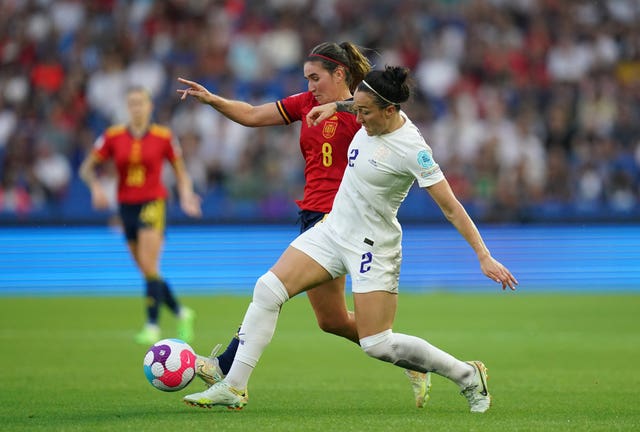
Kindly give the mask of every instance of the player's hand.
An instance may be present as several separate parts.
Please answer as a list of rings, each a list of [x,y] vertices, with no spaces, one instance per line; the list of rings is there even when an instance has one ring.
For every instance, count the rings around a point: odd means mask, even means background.
[[[177,92],[181,94],[181,100],[187,99],[187,96],[192,96],[199,100],[202,103],[208,103],[212,95],[205,87],[200,84],[196,82],[184,79],[179,77],[178,80],[180,83],[184,84],[189,87],[185,89],[178,89]]]
[[[515,290],[518,283],[516,279],[506,267],[492,257],[488,256],[480,262],[482,272],[489,278],[501,284],[504,291],[508,286],[511,290]]]
[[[97,183],[91,186],[91,193],[92,205],[94,209],[101,210],[105,210],[109,208],[109,201],[104,189]]]
[[[198,218],[202,217],[201,202],[201,197],[194,193],[190,193],[184,195],[180,197],[180,206],[184,213],[191,217]]]
[[[306,116],[306,120],[308,127],[316,126],[333,115],[337,112],[337,107],[336,103],[332,102],[312,108]]]

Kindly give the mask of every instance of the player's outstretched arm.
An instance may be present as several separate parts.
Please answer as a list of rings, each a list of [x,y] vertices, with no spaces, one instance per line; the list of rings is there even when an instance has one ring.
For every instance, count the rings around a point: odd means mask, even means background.
[[[508,269],[498,261],[492,257],[481,236],[476,226],[462,205],[455,196],[446,179],[443,180],[433,185],[426,188],[427,191],[438,205],[449,222],[452,223],[473,249],[476,253],[479,261],[482,272],[489,278],[501,284],[503,291],[508,286],[511,290],[515,290],[518,282]]]
[[[194,97],[199,101],[210,106],[231,120],[242,125],[250,127],[255,127],[277,125],[282,125],[286,123],[278,110],[275,102],[271,102],[255,106],[243,101],[227,99],[216,94],[212,93],[199,83],[179,77],[177,80],[188,87],[176,91],[181,94],[181,101],[190,96]]]

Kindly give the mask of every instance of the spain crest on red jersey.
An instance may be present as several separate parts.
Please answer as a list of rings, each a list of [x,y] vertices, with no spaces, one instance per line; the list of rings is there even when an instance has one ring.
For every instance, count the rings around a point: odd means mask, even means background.
[[[338,121],[331,121],[331,119],[326,121],[325,121],[322,132],[322,134],[325,139],[329,139],[333,137],[335,134],[338,125]]]

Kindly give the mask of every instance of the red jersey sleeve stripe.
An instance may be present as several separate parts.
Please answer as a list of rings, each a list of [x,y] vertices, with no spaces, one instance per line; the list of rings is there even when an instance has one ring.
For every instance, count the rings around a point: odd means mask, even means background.
[[[283,118],[285,122],[287,125],[292,123],[290,115],[287,112],[284,106],[281,101],[277,101],[276,103],[278,111]]]

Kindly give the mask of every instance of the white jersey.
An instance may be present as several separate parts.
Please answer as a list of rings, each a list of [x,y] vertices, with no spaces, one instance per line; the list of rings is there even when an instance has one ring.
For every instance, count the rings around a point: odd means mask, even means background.
[[[363,127],[354,136],[348,151],[348,165],[333,204],[332,210],[324,222],[337,237],[338,241],[360,247],[363,242],[380,250],[400,248],[402,237],[401,227],[397,219],[397,211],[413,183],[416,179],[420,187],[428,187],[443,180],[444,176],[438,164],[433,160],[431,148],[427,145],[418,128],[401,112],[405,121],[402,127],[388,134],[377,136],[368,136]]]

